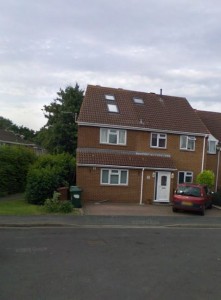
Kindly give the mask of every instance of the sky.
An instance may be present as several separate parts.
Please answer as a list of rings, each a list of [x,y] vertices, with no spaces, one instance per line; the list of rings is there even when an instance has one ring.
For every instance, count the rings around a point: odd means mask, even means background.
[[[0,116],[9,119],[18,126],[24,126],[37,131],[45,125],[47,120],[44,116],[42,109],[56,98],[60,88],[64,89],[70,85],[75,86],[76,81],[82,90],[86,90],[87,85],[90,84],[148,92],[160,93],[161,88],[166,95],[186,97],[192,107],[196,109],[221,112],[221,4],[221,0],[63,0],[0,0]]]

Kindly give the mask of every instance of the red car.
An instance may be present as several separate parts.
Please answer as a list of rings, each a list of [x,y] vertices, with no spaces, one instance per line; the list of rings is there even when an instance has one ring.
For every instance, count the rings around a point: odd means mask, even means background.
[[[173,196],[172,207],[173,211],[175,212],[179,210],[191,211],[195,211],[200,212],[201,216],[205,214],[205,209],[208,208],[212,208],[212,194],[209,189],[206,185],[192,184],[185,183],[183,184],[179,184],[176,189]]]

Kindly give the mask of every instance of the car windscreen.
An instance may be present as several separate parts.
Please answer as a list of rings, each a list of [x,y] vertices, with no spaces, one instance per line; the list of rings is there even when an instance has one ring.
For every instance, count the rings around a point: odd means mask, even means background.
[[[176,194],[181,195],[185,195],[189,196],[200,197],[201,193],[201,191],[199,187],[183,186],[181,186],[177,188],[176,193]]]

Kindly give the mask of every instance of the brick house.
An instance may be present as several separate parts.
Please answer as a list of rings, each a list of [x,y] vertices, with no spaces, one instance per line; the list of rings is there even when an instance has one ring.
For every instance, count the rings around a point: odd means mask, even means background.
[[[160,94],[142,92],[88,85],[78,119],[77,177],[77,185],[83,189],[82,201],[103,201],[141,203],[169,202],[174,189],[178,182],[192,182],[205,167],[207,158],[206,151],[206,144],[209,131],[185,98],[168,96]]]
[[[196,112],[210,132],[209,136],[208,136],[206,166],[205,168],[213,171],[216,176],[215,188],[215,192],[216,191],[221,189],[221,163],[220,159],[221,143],[221,113],[216,112],[202,111],[197,110]]]

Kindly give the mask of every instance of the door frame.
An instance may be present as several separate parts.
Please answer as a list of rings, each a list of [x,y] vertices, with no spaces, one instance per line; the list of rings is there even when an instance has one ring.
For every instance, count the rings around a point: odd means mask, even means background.
[[[156,171],[155,174],[155,179],[154,196],[154,202],[161,202],[168,203],[170,202],[170,198],[171,182],[171,172],[167,171]],[[158,189],[159,188],[158,181],[160,177],[158,176],[161,174],[165,174],[167,177],[167,190],[165,199],[157,199]]]

